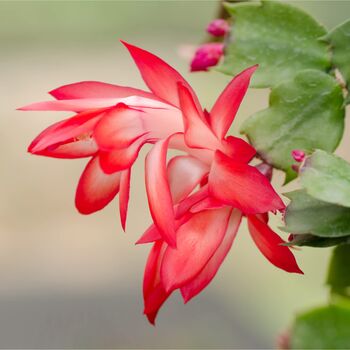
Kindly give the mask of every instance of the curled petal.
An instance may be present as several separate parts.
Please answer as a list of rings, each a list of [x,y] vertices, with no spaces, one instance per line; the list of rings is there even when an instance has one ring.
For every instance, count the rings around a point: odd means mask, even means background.
[[[171,291],[183,286],[196,276],[205,266],[213,255],[224,238],[230,214],[230,208],[226,208],[203,211],[195,214],[177,230],[177,248],[175,249],[168,247],[164,255],[161,268],[161,279],[164,285],[166,291]]]
[[[177,89],[177,83],[180,82],[192,91],[192,89],[182,76],[173,68],[161,59],[147,51],[122,41],[121,41],[128,50],[135,62],[145,83],[155,95],[179,108],[179,101]],[[197,107],[200,106],[198,99],[194,96]]]
[[[281,244],[285,243],[266,223],[263,218],[253,215],[248,215],[248,225],[249,231],[256,245],[263,255],[275,266],[288,272],[297,273],[303,274],[303,273],[298,266],[294,256],[288,247]]]
[[[117,173],[109,175],[105,174],[102,170],[99,163],[99,157],[96,156],[90,160],[80,178],[76,193],[75,204],[79,212],[83,214],[90,214],[102,209],[116,196],[119,191],[120,181],[120,173]]]
[[[119,149],[115,149],[111,151],[100,151],[99,154],[100,163],[101,167],[106,174],[112,174],[118,171],[124,170],[130,168],[136,160],[138,156],[140,150],[147,140],[147,134],[138,139],[127,148]]]
[[[36,154],[50,147],[58,145],[74,139],[85,139],[86,135],[90,135],[97,122],[105,110],[93,110],[89,111],[83,112],[72,117],[52,125],[39,134],[32,142],[29,147],[28,152]]]
[[[180,102],[180,104],[183,115],[185,134],[185,138],[186,144],[190,147],[206,148],[213,149],[217,149],[221,147],[219,141],[213,133],[209,125],[206,120],[202,110],[197,108],[192,92],[188,88],[182,84],[178,84],[178,91]]]
[[[173,247],[176,247],[175,228],[175,218],[172,199],[167,177],[166,160],[169,139],[165,139],[157,142],[153,147],[146,157],[145,168],[146,175],[145,177],[147,194],[150,211],[154,222],[166,242]]]
[[[174,204],[179,202],[187,197],[201,181],[204,176],[208,173],[209,167],[198,159],[190,156],[176,156],[169,161],[167,168],[168,178]]]
[[[76,99],[99,98],[122,98],[130,96],[140,96],[153,99],[151,98],[157,99],[155,96],[148,92],[138,89],[116,85],[95,81],[84,81],[82,82],[74,83],[62,86],[53,90],[49,92],[53,97],[59,100]]]
[[[164,253],[167,247],[166,243],[161,240],[154,243],[152,248],[147,261],[144,274],[143,288],[144,306],[144,313],[147,317],[150,323],[153,324],[155,323],[155,319],[160,308],[165,301],[171,293],[165,291],[160,279],[160,268]]]
[[[121,172],[120,183],[119,204],[120,217],[123,230],[124,230],[125,232],[128,207],[130,192],[130,184],[131,168],[129,168]]]
[[[242,213],[235,208],[231,214],[224,238],[220,245],[217,249],[214,254],[200,273],[192,280],[188,283],[181,287],[181,293],[185,302],[187,302],[202,291],[211,281],[215,276],[229,251],[230,250],[237,233],[239,227],[241,222]]]
[[[69,159],[82,158],[89,157],[94,155],[98,152],[98,148],[96,144],[93,139],[89,138],[87,139],[75,140],[47,148],[41,151],[34,152],[38,155],[55,158]]]
[[[119,149],[127,147],[145,133],[142,123],[142,111],[131,108],[123,104],[119,104],[115,107],[110,109],[104,113],[93,131],[93,135],[100,149],[105,151],[112,150],[116,148]]]
[[[208,186],[210,195],[226,204],[230,205],[241,210],[246,214],[251,214],[264,213],[270,211],[281,210],[285,208],[284,204],[278,195],[274,190],[267,178],[259,172],[256,168],[240,162],[236,162],[219,151],[216,151],[214,161],[209,176]]]
[[[234,77],[219,97],[213,107],[210,113],[211,117],[211,123],[213,130],[217,137],[221,139],[225,136],[231,125],[235,117],[241,103],[244,97],[249,86],[250,80],[253,73],[254,73],[258,66],[257,65],[249,68],[243,71],[239,74]]]
[[[237,137],[232,136],[228,136],[224,141],[225,146],[224,147],[225,151],[224,153],[235,160],[240,162],[249,163],[254,157],[256,153],[256,150],[248,143],[242,139]]]

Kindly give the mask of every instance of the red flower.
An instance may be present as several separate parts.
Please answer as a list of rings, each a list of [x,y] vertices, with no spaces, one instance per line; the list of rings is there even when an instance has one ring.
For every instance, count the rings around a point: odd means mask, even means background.
[[[193,90],[180,74],[159,58],[137,47],[124,43],[134,60],[151,92],[97,82],[83,82],[64,86],[50,92],[57,100],[38,103],[21,108],[23,110],[66,110],[76,112],[74,116],[51,126],[41,133],[29,147],[29,152],[50,157],[65,158],[91,157],[80,179],[76,194],[76,206],[81,213],[89,214],[103,208],[119,193],[121,223],[125,229],[129,193],[131,168],[145,142],[153,145],[145,160],[147,196],[153,223],[137,243],[154,243],[146,265],[143,289],[146,315],[153,324],[160,307],[174,290],[179,289],[186,302],[203,290],[212,280],[231,247],[243,216],[247,217],[249,230],[255,243],[264,256],[274,265],[289,272],[301,273],[289,248],[282,245],[283,240],[268,227],[268,211],[284,210],[284,205],[266,177],[256,168],[248,164],[255,154],[254,148],[240,138],[226,136],[248,87],[251,76],[255,70],[256,66],[247,69],[233,79],[219,97],[210,112],[203,110]],[[184,153],[167,161],[168,148],[180,150]]]

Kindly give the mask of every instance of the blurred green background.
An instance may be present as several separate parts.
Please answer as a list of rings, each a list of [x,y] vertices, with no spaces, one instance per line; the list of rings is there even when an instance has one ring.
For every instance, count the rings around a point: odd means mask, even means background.
[[[105,210],[87,217],[79,215],[74,208],[74,190],[86,160],[56,160],[31,156],[26,153],[27,144],[46,126],[64,117],[68,113],[24,112],[14,111],[18,106],[51,98],[45,93],[60,85],[83,80],[96,80],[144,88],[136,68],[118,39],[123,39],[158,54],[183,73],[198,93],[204,105],[209,107],[228,81],[228,77],[213,72],[192,74],[188,73],[188,56],[193,46],[205,39],[204,27],[218,12],[218,3],[214,1],[176,1],[4,1],[0,2],[0,76],[1,114],[0,119],[1,171],[0,194],[0,348],[272,348],[277,335],[289,325],[296,312],[323,302],[327,295],[324,283],[329,250],[303,249],[295,253],[305,276],[289,275],[273,267],[260,255],[243,226],[231,252],[214,281],[199,297],[184,306],[177,294],[161,310],[156,328],[150,326],[142,315],[142,301],[141,288],[144,265],[149,247],[133,245],[150,221],[144,193],[143,160],[138,162],[133,173],[132,195],[127,234],[122,233],[117,217],[117,204],[113,203]],[[350,17],[350,1],[288,1],[307,10],[329,28]],[[238,127],[244,118],[267,105],[268,90],[251,90],[241,108],[233,132],[237,133]],[[344,141],[337,152],[349,160],[349,142]],[[282,177],[277,175],[276,186],[282,184]]]

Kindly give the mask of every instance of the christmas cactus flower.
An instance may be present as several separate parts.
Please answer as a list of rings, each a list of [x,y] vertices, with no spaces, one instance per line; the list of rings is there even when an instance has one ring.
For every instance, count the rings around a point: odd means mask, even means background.
[[[60,158],[91,157],[80,179],[76,194],[76,207],[82,214],[90,214],[103,208],[119,194],[121,223],[125,230],[129,195],[131,169],[143,145],[152,145],[145,159],[145,180],[148,203],[153,223],[136,243],[142,244],[153,243],[146,266],[143,287],[145,313],[151,323],[155,321],[159,309],[172,292],[179,288],[185,303],[202,291],[214,277],[232,245],[243,217],[247,219],[249,231],[255,244],[264,256],[274,265],[288,272],[302,273],[289,247],[282,245],[283,241],[268,225],[269,212],[284,211],[285,206],[261,168],[249,164],[256,152],[254,148],[242,139],[227,134],[247,90],[256,66],[250,67],[234,77],[218,98],[210,112],[203,109],[194,91],[179,73],[158,57],[140,48],[124,43],[134,60],[149,91],[97,82],[82,82],[64,86],[50,92],[55,100],[37,103],[21,108],[23,110],[45,110],[70,111],[75,113],[72,117],[51,126],[42,132],[29,146],[29,152],[39,155]],[[168,148],[178,150],[181,154],[168,159]]]

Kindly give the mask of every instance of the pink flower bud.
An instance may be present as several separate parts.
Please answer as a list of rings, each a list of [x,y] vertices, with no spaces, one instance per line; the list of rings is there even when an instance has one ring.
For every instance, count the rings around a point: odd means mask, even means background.
[[[195,53],[194,57],[191,63],[191,71],[207,71],[209,67],[216,66],[220,59],[223,54],[223,50],[224,46],[222,43],[207,43],[200,46]]]
[[[216,19],[212,21],[211,21],[207,27],[207,32],[212,35],[216,37],[221,37],[225,35],[229,32],[230,28],[228,22],[223,19]]]
[[[304,160],[305,156],[305,152],[301,150],[296,149],[291,152],[291,154],[293,158],[296,162],[302,162]]]

